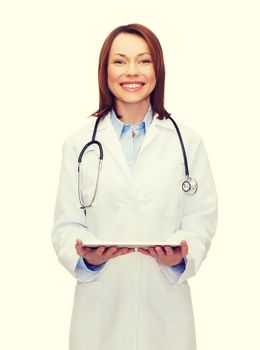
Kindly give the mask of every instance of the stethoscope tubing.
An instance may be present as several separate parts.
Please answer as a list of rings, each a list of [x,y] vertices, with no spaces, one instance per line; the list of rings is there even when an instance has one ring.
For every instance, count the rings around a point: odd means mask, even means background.
[[[184,163],[185,173],[186,177],[189,178],[189,170],[187,157],[185,148],[183,140],[178,126],[176,122],[175,122],[173,118],[169,117],[169,118],[172,122],[176,130],[178,136],[182,151]]]
[[[78,195],[82,210],[83,208],[86,216],[86,208],[91,206],[96,196],[101,169],[104,155],[103,148],[101,143],[95,139],[97,131],[98,125],[102,117],[97,117],[93,131],[92,137],[91,141],[86,144],[82,149],[78,157]],[[80,171],[82,159],[85,152],[88,147],[95,144],[99,147],[99,158],[98,173],[94,193],[93,197],[89,205],[85,205],[83,197],[81,191],[81,171]],[[183,183],[182,186],[183,191],[188,194],[195,194],[198,188],[198,185],[196,180],[190,177],[187,156],[184,144],[181,133],[177,124],[171,116],[167,117],[171,120],[176,130],[179,140],[182,152],[184,163],[184,167],[186,179]]]

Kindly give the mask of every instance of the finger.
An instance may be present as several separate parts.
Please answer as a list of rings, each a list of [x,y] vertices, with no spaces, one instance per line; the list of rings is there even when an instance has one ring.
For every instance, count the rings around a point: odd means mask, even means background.
[[[95,249],[95,255],[99,256],[103,255],[104,252],[106,248],[103,246],[101,246]]]
[[[159,257],[164,257],[165,255],[165,253],[162,247],[158,246],[157,247],[156,245],[155,250],[157,253]]]
[[[113,256],[117,251],[118,250],[116,246],[112,246],[112,247],[107,248],[104,253],[103,255],[107,258],[109,258]]]
[[[82,240],[80,239],[76,239],[75,249],[76,249],[78,255],[82,256],[89,252],[92,249],[86,246],[82,246]]]
[[[119,248],[118,251],[118,252],[123,253],[125,253],[129,251],[129,248],[125,247],[121,247],[123,248]]]
[[[120,255],[124,255],[129,253],[133,253],[135,251],[134,248],[130,248],[125,247],[118,249],[119,256]]]
[[[183,240],[181,243],[181,256],[183,257],[187,256],[188,252],[188,246],[186,240]]]
[[[167,256],[170,257],[172,257],[174,254],[173,250],[171,246],[165,246],[164,248]]]
[[[76,244],[76,248],[75,246],[77,254],[81,256],[85,256],[86,254],[88,255],[91,251],[92,249],[88,247],[77,246]]]
[[[177,247],[173,247],[173,254],[176,255],[180,255],[181,253],[181,251],[182,247],[180,246],[175,246]]]
[[[78,255],[82,256],[81,253],[81,248],[77,245],[75,245],[75,248]]]
[[[113,253],[109,255],[108,259],[111,259],[119,256],[124,255],[128,253],[128,250],[124,249],[123,250],[118,248],[116,249],[118,250]]]
[[[151,255],[148,249],[140,248],[138,248],[137,251],[145,255],[151,256],[149,255]]]
[[[76,239],[75,249],[77,247],[81,247],[82,245],[82,241],[80,239]]]
[[[158,258],[158,257],[157,253],[153,247],[149,247],[148,250],[150,252],[150,256],[151,254],[154,258]]]
[[[116,253],[117,256],[127,254],[128,252],[128,248],[126,247],[121,247],[123,248],[118,248],[118,249]]]
[[[127,254],[136,251],[132,248],[122,247],[123,248],[118,248],[117,252],[112,255],[112,257],[115,257]]]

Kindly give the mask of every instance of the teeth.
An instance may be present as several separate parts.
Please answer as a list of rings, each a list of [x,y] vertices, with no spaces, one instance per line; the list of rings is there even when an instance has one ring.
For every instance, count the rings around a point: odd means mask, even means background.
[[[130,88],[136,88],[142,86],[142,84],[121,84],[125,87]]]

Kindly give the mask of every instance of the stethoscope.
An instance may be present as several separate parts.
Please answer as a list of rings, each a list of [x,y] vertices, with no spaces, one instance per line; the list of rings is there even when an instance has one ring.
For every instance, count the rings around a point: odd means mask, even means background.
[[[102,167],[103,157],[103,148],[101,143],[96,140],[96,135],[99,122],[102,117],[97,117],[94,128],[91,141],[86,144],[82,149],[79,155],[78,160],[78,193],[79,201],[81,206],[80,208],[84,210],[86,216],[86,208],[91,207],[96,195],[100,176],[100,172]],[[82,188],[81,183],[81,166],[82,158],[85,152],[90,145],[97,145],[99,149],[99,154],[98,171],[96,180],[94,193],[92,199],[88,205],[84,201],[81,188]],[[190,177],[187,157],[182,137],[180,131],[176,122],[170,117],[169,118],[173,124],[176,130],[178,136],[182,151],[184,161],[185,175],[185,179],[182,183],[182,189],[186,194],[193,195],[197,192],[198,187],[198,183],[194,178]]]

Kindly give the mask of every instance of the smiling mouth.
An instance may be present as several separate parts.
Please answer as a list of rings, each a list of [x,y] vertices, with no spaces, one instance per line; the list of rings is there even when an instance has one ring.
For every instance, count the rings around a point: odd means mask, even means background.
[[[121,83],[120,85],[124,90],[131,91],[136,91],[141,89],[145,84],[145,83],[140,82],[142,83]]]

